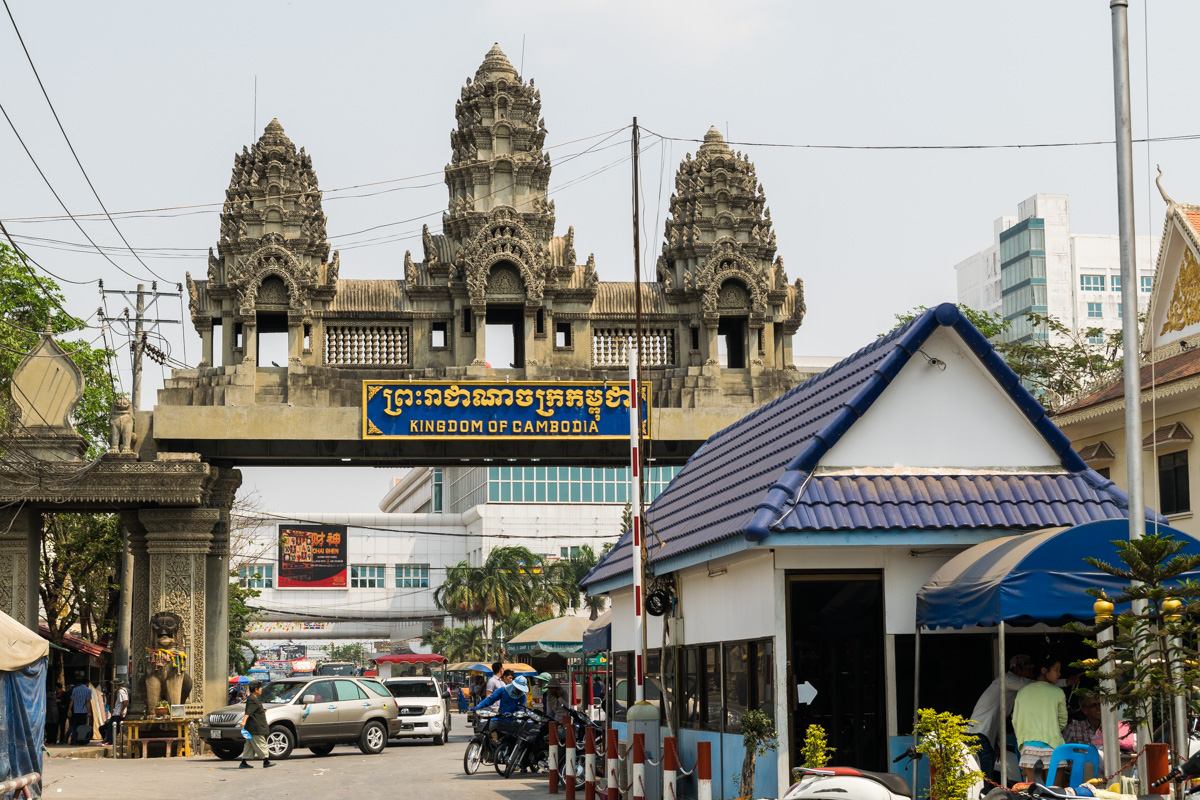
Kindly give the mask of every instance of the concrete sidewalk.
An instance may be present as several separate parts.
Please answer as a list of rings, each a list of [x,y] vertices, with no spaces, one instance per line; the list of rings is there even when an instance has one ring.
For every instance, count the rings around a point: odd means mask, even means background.
[[[64,758],[87,759],[110,758],[112,754],[112,746],[96,742],[88,745],[52,745],[45,748],[47,758]]]

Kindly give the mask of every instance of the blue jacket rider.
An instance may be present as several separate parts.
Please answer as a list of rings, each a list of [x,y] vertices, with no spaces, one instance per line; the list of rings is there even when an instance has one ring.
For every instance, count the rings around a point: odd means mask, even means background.
[[[499,701],[499,714],[511,714],[518,709],[526,706],[526,694],[528,690],[528,680],[523,676],[518,676],[512,683],[495,691],[471,709],[473,711],[481,709]]]

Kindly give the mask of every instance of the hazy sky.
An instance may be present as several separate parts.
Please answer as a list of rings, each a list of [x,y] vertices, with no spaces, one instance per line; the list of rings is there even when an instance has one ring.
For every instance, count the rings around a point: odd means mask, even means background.
[[[991,243],[993,221],[1036,192],[1069,193],[1075,232],[1117,233],[1113,145],[981,150],[836,150],[762,145],[978,145],[1109,141],[1113,136],[1111,21],[1105,0],[973,2],[531,2],[343,3],[311,2],[99,3],[7,1],[82,164],[111,212],[211,204],[118,218],[119,227],[150,268],[171,283],[205,273],[205,254],[218,237],[218,212],[236,151],[253,142],[273,116],[313,157],[343,278],[400,277],[405,249],[419,253],[422,221],[437,231],[447,195],[439,171],[449,161],[454,102],[494,41],[540,90],[555,170],[551,182],[560,234],[573,224],[580,258],[593,251],[602,280],[633,278],[628,131],[568,163],[568,157],[601,140],[563,144],[626,126],[636,114],[642,127],[646,264],[653,273],[675,167],[696,142],[656,140],[655,135],[697,140],[714,124],[756,162],[789,275],[805,279],[808,315],[794,342],[798,354],[847,354],[889,327],[894,313],[955,298],[953,264]],[[1159,0],[1133,0],[1129,11],[1135,138],[1200,135],[1191,68],[1200,2]],[[0,101],[54,187],[76,215],[100,211],[52,118],[9,22],[0,19]],[[372,510],[396,471],[266,474],[247,472],[268,507],[315,510]],[[79,243],[84,237],[69,221],[19,221],[62,212],[10,130],[0,124],[0,217],[15,235]],[[1165,207],[1146,175],[1147,164],[1161,163],[1174,198],[1200,202],[1200,140],[1136,145],[1138,233],[1159,233]],[[56,274],[85,284],[63,284],[71,311],[86,317],[98,306],[97,277],[109,288],[132,289],[136,282],[96,253],[70,244],[20,239],[31,255]],[[200,341],[189,325],[164,326],[174,357],[196,363]],[[100,245],[122,245],[107,220],[81,223]],[[142,403],[151,406],[163,372],[150,363]],[[153,278],[129,253],[111,258],[138,278]],[[121,340],[122,383],[129,389],[129,358]],[[179,303],[172,300],[159,316],[179,318]],[[117,314],[125,303],[109,297],[109,312]],[[330,486],[327,494],[297,487]]]

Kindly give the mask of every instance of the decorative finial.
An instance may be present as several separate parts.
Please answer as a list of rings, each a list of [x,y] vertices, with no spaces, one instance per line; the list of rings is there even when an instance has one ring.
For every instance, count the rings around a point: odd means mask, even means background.
[[[1162,184],[1163,172],[1160,165],[1156,165],[1158,175],[1156,179],[1156,185],[1164,201],[1170,206],[1175,204],[1174,202],[1166,192]]]

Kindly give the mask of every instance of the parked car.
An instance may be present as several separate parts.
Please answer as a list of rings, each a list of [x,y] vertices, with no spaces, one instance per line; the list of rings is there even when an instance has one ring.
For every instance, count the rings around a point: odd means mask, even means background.
[[[315,674],[321,676],[346,676],[353,677],[358,676],[359,672],[357,665],[349,662],[329,662],[321,664],[316,670]]]
[[[328,755],[337,744],[356,744],[364,754],[378,754],[385,749],[388,739],[399,732],[398,703],[378,680],[311,676],[278,680],[265,685],[262,693],[269,729],[267,748],[272,759],[286,759],[297,746],[307,747],[318,756]],[[244,743],[241,724],[245,713],[245,704],[235,704],[208,713],[199,726],[200,736],[220,759],[233,760],[240,756]]]
[[[444,691],[438,679],[432,676],[400,677],[386,680],[384,684],[396,701],[399,713],[399,731],[390,735],[393,739],[429,737],[436,745],[443,745],[448,741],[451,729],[451,716],[449,706],[445,699]]]

